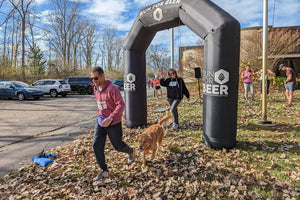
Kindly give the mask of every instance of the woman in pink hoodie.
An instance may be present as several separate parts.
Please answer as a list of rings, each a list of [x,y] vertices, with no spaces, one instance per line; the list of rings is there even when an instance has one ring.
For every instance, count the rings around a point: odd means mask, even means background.
[[[255,101],[254,96],[254,91],[253,80],[254,70],[253,72],[250,68],[250,65],[247,65],[245,69],[241,74],[241,79],[242,77],[245,91],[245,98],[247,103],[250,103],[250,101],[248,97],[248,91],[250,90],[252,98],[252,101]]]
[[[108,136],[112,144],[117,151],[123,152],[129,154],[128,162],[130,165],[135,159],[136,155],[136,151],[134,147],[132,148],[122,141],[122,130],[121,121],[124,108],[124,102],[119,90],[116,86],[112,84],[110,80],[105,79],[105,75],[103,69],[100,67],[94,67],[91,72],[91,78],[94,84],[94,91],[95,99],[97,103],[98,107],[98,116],[97,123],[95,129],[93,141],[93,148],[95,153],[96,159],[100,167],[100,173],[92,181],[96,181],[100,180],[102,176],[108,172],[107,166],[105,162],[104,148],[105,146],[106,136]]]

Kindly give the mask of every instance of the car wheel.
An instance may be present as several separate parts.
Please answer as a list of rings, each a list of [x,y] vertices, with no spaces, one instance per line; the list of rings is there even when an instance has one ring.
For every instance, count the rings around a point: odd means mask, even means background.
[[[20,92],[20,94],[19,92],[17,96],[20,101],[24,100],[25,99],[25,95],[24,94]]]
[[[50,90],[50,96],[53,97],[57,97],[58,96],[58,92],[54,89]]]
[[[66,97],[67,95],[67,93],[62,93],[61,95],[62,97]]]
[[[37,100],[41,98],[39,97],[35,97],[36,98],[33,98]]]
[[[80,88],[79,90],[79,94],[82,95],[86,94],[86,89],[84,88]]]

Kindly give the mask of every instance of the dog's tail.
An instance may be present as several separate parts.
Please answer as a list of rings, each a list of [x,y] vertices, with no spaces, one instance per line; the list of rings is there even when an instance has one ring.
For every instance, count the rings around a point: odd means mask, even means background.
[[[166,122],[172,117],[169,111],[167,109],[166,114],[158,123],[160,125],[162,125]]]

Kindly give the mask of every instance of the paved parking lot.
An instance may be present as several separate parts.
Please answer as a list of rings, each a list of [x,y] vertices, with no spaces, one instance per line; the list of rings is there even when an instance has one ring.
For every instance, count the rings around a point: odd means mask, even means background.
[[[23,164],[31,162],[31,157],[32,157],[43,150],[47,151],[70,140],[79,135],[85,133],[93,128],[95,124],[97,113],[97,108],[93,95],[70,95],[66,97],[51,98],[47,95],[39,100],[27,100],[23,101],[15,100],[0,100],[0,177],[15,169],[19,168]]]
[[[97,110],[93,95],[70,95],[64,98],[60,97],[56,98],[45,97],[38,100],[28,100],[24,101],[12,100],[0,100],[0,147],[14,143],[25,139],[29,137],[55,130],[64,127],[81,122],[87,121],[96,116]]]
[[[75,136],[85,133],[94,128],[96,122],[97,112],[97,107],[94,99],[94,95],[69,95],[65,97],[58,96],[57,98],[52,98],[48,95],[38,100],[26,100],[22,101],[16,100],[0,100],[0,177],[1,177],[13,170],[17,169],[24,164],[31,162],[32,157],[43,150],[48,151],[52,148],[61,145],[66,142],[73,140]],[[153,89],[148,89],[147,94],[148,97],[153,96]]]

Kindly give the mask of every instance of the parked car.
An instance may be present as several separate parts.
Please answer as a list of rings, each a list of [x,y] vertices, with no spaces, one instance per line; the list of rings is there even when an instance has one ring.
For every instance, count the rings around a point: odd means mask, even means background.
[[[50,94],[51,97],[56,97],[59,95],[61,95],[63,97],[67,96],[67,94],[71,92],[71,88],[70,85],[63,80],[53,79],[42,79],[33,83],[32,86],[41,90],[46,94]]]
[[[93,94],[93,85],[94,87],[92,80],[88,77],[69,77],[64,79],[71,87],[71,91],[74,92],[81,94]]]
[[[112,82],[112,83],[117,86],[120,90],[124,90],[124,80],[122,79],[115,79],[110,81]]]
[[[43,91],[40,90],[36,88],[34,88],[27,84],[23,82],[17,81],[0,81],[0,98],[16,98],[20,100],[28,99],[31,98],[38,99],[44,95]]]

